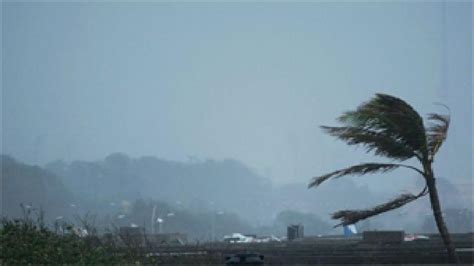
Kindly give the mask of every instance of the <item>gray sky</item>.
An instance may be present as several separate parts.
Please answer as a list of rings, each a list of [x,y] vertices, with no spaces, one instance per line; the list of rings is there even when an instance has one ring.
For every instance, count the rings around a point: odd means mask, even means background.
[[[459,183],[472,183],[472,4],[412,3],[304,3],[296,4],[246,3],[238,4],[140,3],[74,4],[56,3],[3,3],[2,18],[2,128],[3,152],[26,162],[43,164],[52,160],[96,160],[118,150],[134,156],[151,155],[173,160],[186,160],[190,156],[206,159],[236,158],[279,183],[308,181],[312,176],[373,158],[325,135],[317,127],[322,124],[334,124],[334,119],[343,111],[354,108],[377,92],[385,92],[404,98],[423,114],[433,111],[444,111],[432,103],[441,101],[451,107],[453,118],[449,139],[440,153],[436,166],[439,174]],[[406,183],[412,174],[398,172],[387,177],[392,184]],[[364,182],[370,180],[375,187],[385,183],[377,178],[363,177]]]

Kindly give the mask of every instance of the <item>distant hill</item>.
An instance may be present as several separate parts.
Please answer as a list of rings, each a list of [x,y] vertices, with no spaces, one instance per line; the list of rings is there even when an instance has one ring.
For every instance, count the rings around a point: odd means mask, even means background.
[[[62,178],[62,182],[79,198],[105,203],[110,203],[151,198],[168,202],[185,208],[207,210],[219,210],[223,209],[241,214],[247,217],[262,217],[261,213],[271,209],[263,203],[271,196],[272,186],[270,181],[256,174],[240,162],[232,160],[215,161],[211,160],[187,163],[167,161],[152,157],[131,158],[124,154],[116,153],[108,156],[103,160],[94,162],[76,161],[69,163],[58,161],[47,164],[46,168]]]
[[[37,166],[30,166],[19,162],[8,156],[0,155],[1,161],[1,172],[2,200],[1,204],[2,208],[2,216],[17,217],[24,215],[19,204],[31,205],[35,208],[41,208],[44,210],[46,217],[55,217],[61,215],[65,215],[69,212],[71,202],[74,202],[73,197],[56,175]]]
[[[236,213],[254,224],[270,223],[280,212],[288,209],[317,214],[329,222],[329,213],[343,207],[364,207],[373,203],[377,202],[367,187],[360,187],[350,180],[345,180],[324,186],[315,190],[308,190],[306,184],[298,183],[281,186],[276,186],[267,178],[260,176],[241,162],[230,159],[218,161],[213,160],[182,162],[168,161],[149,156],[147,157],[133,158],[121,153],[115,153],[108,156],[103,160],[93,162],[75,161],[69,163],[61,161],[50,163],[44,167],[61,177],[63,182],[77,197],[91,201],[89,209],[102,205],[106,208],[107,204],[125,201],[133,201],[140,198],[147,199],[151,198],[189,209],[202,210],[224,210]],[[346,195],[350,195],[354,198],[348,202]]]

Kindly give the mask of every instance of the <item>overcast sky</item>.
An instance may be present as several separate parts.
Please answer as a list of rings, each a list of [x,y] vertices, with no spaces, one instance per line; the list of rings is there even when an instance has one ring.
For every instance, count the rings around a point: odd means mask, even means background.
[[[436,162],[437,173],[460,184],[472,182],[472,4],[412,3],[308,3],[294,4],[270,3],[214,4],[126,3],[80,4],[54,3],[2,3],[2,130],[3,152],[29,163],[42,164],[54,160],[97,160],[113,152],[123,152],[132,156],[153,155],[165,159],[186,161],[190,155],[202,159],[236,158],[278,183],[307,182],[312,176],[371,159],[360,149],[351,148],[323,134],[317,126],[324,124],[334,125],[334,119],[343,111],[352,109],[378,92],[390,93],[406,100],[423,114],[433,111],[445,111],[432,103],[442,102],[450,106],[453,117],[450,135]],[[384,179],[397,185],[410,180],[414,174],[397,172]],[[387,183],[376,177],[362,177],[377,186]]]

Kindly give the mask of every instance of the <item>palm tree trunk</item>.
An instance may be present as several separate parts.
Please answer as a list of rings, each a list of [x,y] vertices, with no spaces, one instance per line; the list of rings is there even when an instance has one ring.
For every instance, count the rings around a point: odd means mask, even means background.
[[[438,194],[435,181],[435,179],[432,175],[427,178],[427,184],[429,192],[430,200],[433,212],[437,227],[447,251],[450,263],[454,263],[459,264],[459,258],[456,253],[454,245],[452,241],[447,227],[444,221],[442,213]]]

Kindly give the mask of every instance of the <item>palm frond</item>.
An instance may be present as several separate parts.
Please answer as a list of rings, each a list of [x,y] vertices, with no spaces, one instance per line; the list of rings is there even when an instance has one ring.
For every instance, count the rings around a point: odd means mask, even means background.
[[[313,178],[307,187],[309,188],[318,186],[325,181],[331,178],[338,178],[347,175],[362,175],[370,173],[381,172],[387,172],[403,165],[395,164],[369,163],[364,163],[339,170],[320,176]]]
[[[362,131],[383,136],[386,141],[390,140],[392,145],[397,146],[406,146],[406,149],[412,151],[411,156],[425,154],[426,150],[426,143],[425,130],[422,117],[406,102],[396,97],[385,94],[376,94],[376,96],[369,101],[361,105],[354,111],[347,112],[342,115],[338,119],[345,127],[356,128]],[[381,147],[376,150],[384,151],[384,147]],[[390,155],[390,152],[381,152],[388,155]],[[398,157],[401,159],[406,157]]]
[[[332,219],[338,219],[342,222],[334,227],[342,225],[349,225],[368,218],[403,206],[415,200],[425,194],[414,195],[410,193],[406,193],[408,194],[403,194],[394,199],[387,202],[383,204],[378,205],[370,209],[360,210],[343,210],[335,212],[332,216]]]
[[[430,113],[428,116],[428,120],[431,122],[426,131],[428,146],[429,153],[431,158],[433,158],[447,137],[447,135],[450,123],[450,115],[442,115],[434,113]]]
[[[363,128],[355,127],[332,127],[322,126],[323,130],[332,136],[344,141],[350,145],[361,145],[369,152],[374,150],[375,155],[379,155],[402,161],[411,158],[415,156],[415,152],[412,148],[401,141],[400,140],[387,135],[382,132],[377,132]]]

